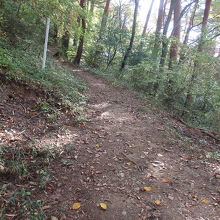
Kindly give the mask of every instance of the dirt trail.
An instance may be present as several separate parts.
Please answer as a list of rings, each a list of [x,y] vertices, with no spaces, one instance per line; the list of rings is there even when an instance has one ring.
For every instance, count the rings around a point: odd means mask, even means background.
[[[158,110],[148,102],[136,97],[134,92],[127,89],[115,87],[109,82],[97,76],[76,68],[70,67],[86,84],[88,88],[87,92],[89,99],[87,105],[87,121],[79,123],[79,127],[69,121],[59,122],[58,129],[45,132],[35,140],[35,144],[46,146],[52,145],[58,148],[64,146],[71,149],[69,154],[62,153],[49,164],[47,170],[51,177],[45,188],[41,189],[27,185],[36,199],[43,200],[45,215],[69,220],[135,220],[139,219],[164,220],[219,220],[220,189],[219,145],[196,130],[190,129],[167,114]],[[81,202],[81,207],[77,210],[72,210],[71,205],[76,202]],[[102,202],[109,206],[105,211],[100,209],[97,205]],[[40,121],[35,124],[36,130],[38,125],[44,124]],[[143,191],[143,187],[148,187],[148,191]],[[31,137],[31,133],[27,135]]]
[[[78,69],[72,70],[78,73],[79,78],[85,81],[88,88],[87,94],[89,95],[88,108],[88,122],[84,123],[78,128],[71,128],[69,132],[72,143],[77,145],[72,156],[71,164],[66,167],[58,163],[54,164],[51,169],[55,179],[59,183],[56,191],[47,195],[48,205],[55,200],[64,210],[66,219],[123,220],[150,219],[179,220],[205,220],[220,220],[219,209],[219,187],[220,179],[215,176],[219,168],[218,160],[207,159],[205,152],[215,152],[218,146],[213,142],[208,141],[197,132],[190,131],[177,121],[159,112],[147,102],[137,98],[133,92],[125,89],[115,87],[99,77]],[[70,210],[71,205],[75,202],[80,202],[82,206],[79,210]],[[101,210],[96,206],[101,202],[107,203],[108,207],[106,211]],[[144,186],[152,187],[152,191],[142,191]],[[53,214],[63,216],[53,207]],[[158,199],[162,204],[154,204]]]

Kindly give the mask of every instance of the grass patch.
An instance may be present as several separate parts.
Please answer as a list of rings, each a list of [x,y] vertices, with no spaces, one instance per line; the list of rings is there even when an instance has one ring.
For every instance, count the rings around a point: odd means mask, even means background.
[[[138,111],[143,112],[148,112],[149,111],[149,107],[145,106],[140,106],[139,108],[138,106]]]

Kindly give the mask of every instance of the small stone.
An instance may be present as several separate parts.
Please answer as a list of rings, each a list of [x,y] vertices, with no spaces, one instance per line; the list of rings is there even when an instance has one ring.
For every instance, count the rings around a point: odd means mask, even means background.
[[[135,187],[134,190],[138,192],[139,190],[140,192],[140,188],[139,187]]]
[[[147,206],[144,208],[148,211],[152,210],[152,207],[148,206]]]
[[[123,217],[124,216],[128,215],[127,214],[127,213],[124,209],[122,212]]]
[[[124,178],[125,176],[125,174],[121,172],[121,173],[118,174],[119,177]]]
[[[215,177],[218,179],[220,179],[220,174],[216,174]]]
[[[168,198],[168,199],[173,200],[174,200],[174,197],[169,195]]]
[[[5,167],[2,165],[0,165],[0,172],[4,172],[5,171]]]
[[[62,220],[66,220],[67,219],[65,214],[59,219]]]

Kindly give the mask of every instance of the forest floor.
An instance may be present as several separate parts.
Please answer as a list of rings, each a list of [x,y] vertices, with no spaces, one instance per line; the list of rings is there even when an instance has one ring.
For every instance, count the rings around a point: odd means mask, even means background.
[[[86,83],[88,99],[86,107],[86,120],[76,124],[66,113],[61,113],[56,121],[50,124],[46,118],[36,112],[36,95],[27,95],[22,91],[16,92],[8,87],[1,91],[1,137],[5,144],[12,146],[20,146],[34,141],[34,145],[43,146],[52,146],[58,148],[69,148],[66,152],[60,151],[58,157],[54,157],[44,168],[44,186],[39,186],[33,174],[27,182],[6,176],[0,181],[7,189],[5,194],[24,188],[32,194],[31,198],[43,201],[43,206],[39,208],[45,212],[49,219],[86,220],[134,220],[138,219],[165,220],[220,220],[220,168],[219,164],[220,158],[219,150],[220,145],[213,139],[207,136],[199,130],[188,127],[167,113],[161,111],[149,102],[137,97],[136,93],[128,89],[116,87],[102,78],[75,67],[68,65],[77,76]],[[19,203],[17,206],[6,210],[6,219],[19,219]],[[103,202],[108,206],[105,210],[98,206]],[[80,203],[81,207],[72,207],[74,203]]]

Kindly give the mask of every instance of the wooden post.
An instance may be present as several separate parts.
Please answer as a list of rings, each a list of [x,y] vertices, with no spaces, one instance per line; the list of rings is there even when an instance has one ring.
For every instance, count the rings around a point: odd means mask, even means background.
[[[44,50],[42,62],[42,70],[44,70],[46,65],[47,52],[48,44],[49,33],[50,25],[50,18],[47,18],[46,26],[45,41],[44,46]]]

